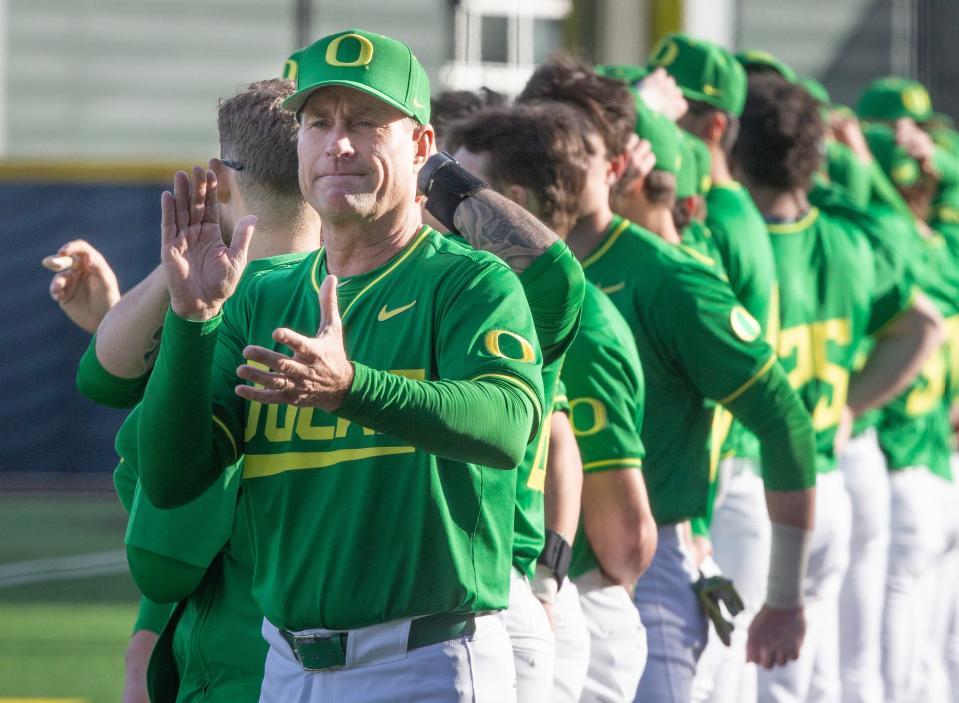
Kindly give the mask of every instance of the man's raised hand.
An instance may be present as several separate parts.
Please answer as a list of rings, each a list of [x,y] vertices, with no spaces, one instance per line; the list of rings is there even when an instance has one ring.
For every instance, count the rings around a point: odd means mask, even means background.
[[[253,382],[258,386],[240,385],[236,387],[236,394],[247,400],[270,404],[287,404],[302,407],[318,407],[327,411],[334,411],[339,407],[353,380],[353,370],[345,351],[342,325],[338,309],[335,276],[327,276],[320,289],[319,300],[321,319],[317,334],[312,338],[286,328],[274,330],[273,339],[293,350],[293,357],[258,346],[251,345],[244,349],[243,355],[250,363],[238,367],[237,374],[242,379]]]
[[[95,332],[106,313],[118,302],[121,296],[116,275],[102,254],[86,241],[77,238],[61,246],[56,255],[45,257],[42,263],[47,268],[55,272],[50,284],[49,293],[72,321],[86,331],[91,333]]]
[[[227,298],[233,293],[246,265],[248,250],[256,221],[255,216],[250,215],[237,222],[229,245],[224,243],[221,235],[217,206],[215,173],[194,166],[192,181],[185,172],[179,171],[175,176],[173,194],[166,190],[161,197],[162,220],[161,229],[161,259],[165,273],[173,310],[180,317],[196,320],[205,320],[216,316]]]

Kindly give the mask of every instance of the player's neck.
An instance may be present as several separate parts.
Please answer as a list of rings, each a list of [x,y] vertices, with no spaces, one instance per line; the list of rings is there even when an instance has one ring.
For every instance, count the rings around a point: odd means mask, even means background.
[[[587,258],[599,245],[604,238],[614,214],[608,205],[598,203],[596,207],[589,212],[582,215],[569,231],[566,237],[566,242],[575,256],[580,260]]]
[[[389,213],[373,221],[353,220],[325,220],[322,225],[322,235],[326,253],[326,264],[328,272],[341,278],[364,274],[386,263],[410,243],[423,224],[419,207],[413,207]]]
[[[806,192],[800,188],[790,191],[781,191],[763,187],[750,187],[749,191],[757,207],[765,218],[783,222],[789,222],[798,220],[809,210],[810,206]]]
[[[709,149],[711,157],[711,166],[710,177],[714,183],[727,183],[735,180],[729,168],[726,154],[718,144],[709,144]]]
[[[675,226],[671,210],[663,207],[652,207],[636,213],[637,217],[629,217],[634,223],[652,232],[668,243],[676,245],[681,243],[681,237]]]
[[[280,219],[270,219],[258,218],[254,236],[251,242],[248,256],[249,260],[261,259],[284,254],[313,251],[321,245],[320,221],[313,208],[306,207],[292,218]]]

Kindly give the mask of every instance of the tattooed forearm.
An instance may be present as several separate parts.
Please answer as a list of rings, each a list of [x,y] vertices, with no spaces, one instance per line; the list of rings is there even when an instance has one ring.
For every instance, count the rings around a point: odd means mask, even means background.
[[[473,247],[491,252],[506,262],[515,273],[521,273],[558,240],[557,235],[522,207],[490,189],[485,189],[460,202],[454,214],[454,225]]]
[[[142,359],[143,367],[143,372],[151,370],[155,363],[158,355],[162,334],[163,328],[162,325],[157,328],[152,337],[151,345],[145,352]]]

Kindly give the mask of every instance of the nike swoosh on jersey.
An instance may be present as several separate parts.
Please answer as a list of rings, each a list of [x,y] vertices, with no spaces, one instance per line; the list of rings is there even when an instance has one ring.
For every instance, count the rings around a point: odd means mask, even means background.
[[[415,300],[410,303],[392,310],[388,310],[386,304],[379,312],[377,318],[378,321],[385,321],[413,307],[417,301]]]
[[[604,287],[600,287],[600,290],[604,293],[608,295],[623,290],[625,286],[625,281],[612,285]]]

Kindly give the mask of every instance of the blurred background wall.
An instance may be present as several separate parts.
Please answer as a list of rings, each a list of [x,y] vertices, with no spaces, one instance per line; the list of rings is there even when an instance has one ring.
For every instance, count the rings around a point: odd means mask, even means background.
[[[38,262],[69,239],[82,236],[104,251],[117,270],[124,291],[138,281],[157,262],[159,193],[175,171],[217,155],[216,104],[246,82],[277,75],[288,53],[322,35],[353,26],[386,33],[409,43],[426,67],[435,89],[488,87],[508,93],[518,92],[535,65],[557,48],[569,48],[594,61],[642,63],[658,37],[677,29],[715,40],[734,50],[753,48],[770,50],[801,73],[819,78],[838,102],[852,103],[868,79],[893,72],[918,78],[929,86],[937,110],[959,115],[959,43],[953,38],[959,25],[959,4],[951,0],[443,0],[121,0],[0,0],[0,274],[7,289],[2,299],[0,402],[0,484],[11,481],[15,472],[107,472],[114,467],[113,436],[125,413],[101,409],[79,396],[74,387],[75,366],[89,339],[63,317],[46,292],[49,275]]]

